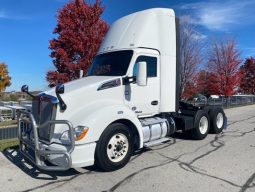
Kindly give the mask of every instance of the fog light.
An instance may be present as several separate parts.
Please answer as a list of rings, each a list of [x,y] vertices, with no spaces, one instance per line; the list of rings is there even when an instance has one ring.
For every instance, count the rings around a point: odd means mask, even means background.
[[[70,140],[69,131],[67,130],[68,131],[64,131],[61,136],[60,138],[61,140],[66,142],[70,142]]]

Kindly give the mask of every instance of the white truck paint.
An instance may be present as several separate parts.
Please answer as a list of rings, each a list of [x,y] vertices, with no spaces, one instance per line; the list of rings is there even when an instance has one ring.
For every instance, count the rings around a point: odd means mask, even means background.
[[[178,94],[178,71],[179,65],[177,60],[178,54],[178,24],[172,9],[155,8],[131,14],[116,21],[111,27],[105,38],[93,63],[87,77],[60,85],[36,96],[30,94],[27,86],[22,86],[22,91],[31,95],[33,99],[32,112],[21,112],[19,118],[19,137],[21,141],[20,150],[24,156],[30,159],[38,167],[45,170],[66,170],[72,167],[82,167],[92,165],[96,162],[103,170],[113,170],[123,167],[128,161],[132,154],[133,150],[138,150],[142,148],[168,141],[171,134],[178,130],[182,131],[191,130],[193,136],[197,139],[205,139],[210,127],[215,132],[220,132],[227,123],[221,124],[226,119],[222,108],[206,106],[199,108],[184,104],[179,105]],[[46,165],[45,160],[50,161],[54,166]],[[34,152],[34,158],[28,148],[32,148]]]

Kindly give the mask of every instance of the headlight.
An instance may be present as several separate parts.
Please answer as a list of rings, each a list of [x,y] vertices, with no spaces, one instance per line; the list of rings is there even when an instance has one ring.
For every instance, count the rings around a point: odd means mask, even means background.
[[[86,135],[89,129],[88,127],[84,126],[78,126],[74,128],[74,138],[77,142],[78,141],[84,138]],[[65,142],[70,142],[70,139],[69,130],[64,131],[61,135],[60,140],[64,141]]]

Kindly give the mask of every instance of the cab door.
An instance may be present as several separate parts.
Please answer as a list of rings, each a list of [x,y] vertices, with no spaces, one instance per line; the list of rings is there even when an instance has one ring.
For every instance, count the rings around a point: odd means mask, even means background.
[[[130,65],[131,69],[130,72],[130,76],[132,76],[136,77],[138,73],[138,62],[142,62],[142,61],[147,63],[147,85],[145,86],[138,86],[137,83],[133,83],[126,85],[125,86],[125,104],[139,116],[149,116],[158,113],[159,111],[160,99],[159,101],[160,96],[160,92],[159,63],[159,55],[155,54],[144,54],[140,53],[135,56],[134,62]]]

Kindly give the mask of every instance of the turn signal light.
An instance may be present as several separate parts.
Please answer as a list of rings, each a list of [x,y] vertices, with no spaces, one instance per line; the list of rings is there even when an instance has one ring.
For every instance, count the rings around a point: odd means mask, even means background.
[[[88,132],[89,128],[84,126],[79,126],[75,128],[75,141],[78,141],[84,138]]]

